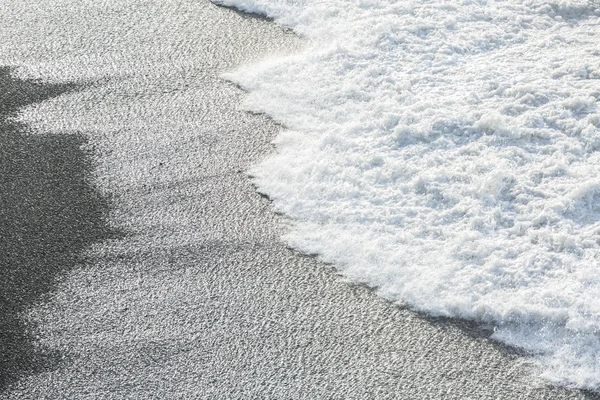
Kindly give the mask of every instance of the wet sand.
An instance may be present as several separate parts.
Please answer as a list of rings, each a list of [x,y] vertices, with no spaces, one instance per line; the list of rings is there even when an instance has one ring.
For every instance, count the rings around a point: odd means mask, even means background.
[[[270,142],[281,129],[265,116],[248,114],[239,107],[245,93],[219,77],[223,72],[270,55],[290,52],[302,45],[299,39],[269,21],[215,6],[205,0],[24,1],[17,4],[0,0],[0,83],[1,249],[2,321],[0,325],[2,360],[0,397],[8,399],[297,398],[501,399],[594,399],[594,394],[544,387],[526,357],[487,339],[488,333],[462,321],[428,318],[385,302],[368,289],[342,281],[331,267],[286,248],[280,239],[287,221],[273,213],[269,201],[256,193],[245,171],[273,151]]]

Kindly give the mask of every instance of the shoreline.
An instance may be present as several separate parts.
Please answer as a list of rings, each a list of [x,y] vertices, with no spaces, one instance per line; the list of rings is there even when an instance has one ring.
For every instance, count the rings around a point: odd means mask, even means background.
[[[76,131],[87,138],[96,155],[94,181],[100,193],[110,195],[110,213],[101,222],[124,233],[120,236],[87,243],[85,249],[76,249],[81,261],[67,272],[46,302],[37,302],[24,313],[39,326],[37,344],[57,355],[59,363],[15,382],[1,395],[11,398],[275,398],[542,398],[593,399],[584,392],[544,387],[534,381],[525,359],[491,341],[464,321],[431,318],[393,305],[361,285],[345,283],[332,268],[286,247],[279,238],[285,229],[284,218],[274,214],[269,200],[257,193],[245,171],[273,151],[270,142],[282,128],[266,116],[247,113],[238,107],[246,94],[219,76],[238,65],[259,60],[264,55],[291,51],[301,45],[296,37],[262,18],[247,18],[239,13],[204,1],[181,1],[178,11],[154,1],[133,8],[123,0],[111,5],[123,13],[131,39],[112,42],[125,32],[109,16],[91,20],[105,31],[97,48],[87,26],[85,4],[75,5],[63,19],[70,24],[45,26],[42,19],[23,24],[9,17],[4,40],[16,49],[0,63],[21,61],[30,74],[68,82],[120,73],[125,77],[54,98],[22,111],[21,119],[31,130],[49,135]],[[41,32],[54,31],[47,40],[56,45],[53,53],[26,53],[32,44],[20,37],[41,23]],[[106,55],[104,64],[67,65],[63,59],[85,53]],[[73,28],[83,39],[79,47],[64,38]],[[131,43],[143,44],[132,51]],[[19,51],[29,56],[19,60]]]

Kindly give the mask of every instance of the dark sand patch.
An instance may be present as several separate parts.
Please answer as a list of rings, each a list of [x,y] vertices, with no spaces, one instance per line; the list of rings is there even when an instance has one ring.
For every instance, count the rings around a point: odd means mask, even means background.
[[[37,346],[35,336],[36,327],[22,319],[24,312],[54,290],[56,282],[68,272],[79,265],[81,252],[90,244],[111,237],[113,233],[105,222],[108,205],[89,182],[93,167],[88,153],[84,149],[87,140],[80,134],[48,134],[33,132],[25,125],[13,120],[20,108],[79,89],[76,84],[47,84],[13,78],[8,68],[0,68],[0,326],[0,390],[23,375],[53,368],[61,355]]]

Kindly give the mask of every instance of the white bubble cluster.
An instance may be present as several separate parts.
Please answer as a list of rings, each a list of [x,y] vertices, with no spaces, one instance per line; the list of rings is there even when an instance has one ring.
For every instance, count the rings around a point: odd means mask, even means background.
[[[600,389],[600,108],[600,10],[593,1],[491,0],[432,1],[410,0],[220,0],[226,4],[268,15],[307,38],[307,46],[302,53],[244,68],[227,76],[250,91],[246,106],[254,111],[265,112],[289,128],[276,139],[278,152],[253,170],[259,190],[273,198],[276,209],[297,221],[285,240],[301,251],[318,254],[349,278],[375,287],[382,296],[432,314],[473,319],[495,327],[495,339],[533,352],[543,367],[543,376],[555,384]]]

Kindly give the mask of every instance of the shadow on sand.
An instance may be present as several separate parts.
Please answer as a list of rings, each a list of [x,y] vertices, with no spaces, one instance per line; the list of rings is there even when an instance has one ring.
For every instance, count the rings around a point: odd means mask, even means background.
[[[54,289],[59,279],[79,263],[82,252],[89,244],[116,236],[106,223],[108,205],[91,184],[92,165],[90,156],[82,147],[86,142],[85,136],[77,134],[48,134],[33,132],[26,125],[13,121],[18,109],[78,89],[76,84],[49,84],[12,78],[9,68],[0,68],[0,392],[20,377],[54,368],[60,356],[38,346],[35,340],[36,327],[23,320],[23,312]]]

